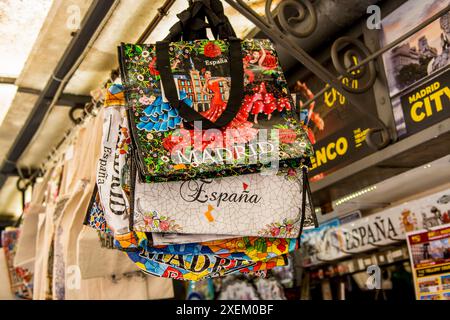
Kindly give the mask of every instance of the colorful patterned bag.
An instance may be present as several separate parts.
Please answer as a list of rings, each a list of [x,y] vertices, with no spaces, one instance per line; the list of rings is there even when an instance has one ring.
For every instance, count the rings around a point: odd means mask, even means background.
[[[314,214],[311,208],[305,172],[300,169],[284,167],[275,175],[264,175],[259,173],[213,179],[192,180],[184,182],[176,181],[157,183],[142,183],[136,173],[136,157],[130,157],[130,137],[123,91],[123,87],[118,82],[107,87],[105,98],[105,110],[106,118],[103,126],[102,155],[99,161],[97,181],[101,201],[104,206],[106,220],[116,233],[123,234],[129,231],[192,234],[218,234],[238,236],[260,236],[294,238],[298,236],[303,215],[303,228],[309,228],[317,225]],[[304,212],[302,208],[302,193],[308,196]]]
[[[214,277],[237,273],[255,273],[263,276],[266,271],[275,267],[287,265],[287,254],[297,249],[297,239],[267,238],[248,237],[189,244],[175,245],[153,246],[149,234],[139,232],[129,232],[128,234],[116,234],[114,247],[125,252],[138,268],[147,273],[158,276],[174,278],[180,280],[188,280],[197,281],[205,278]],[[86,224],[102,232],[111,233],[104,219],[104,212],[94,196],[86,217]]]
[[[268,40],[247,39],[242,41],[237,39],[223,12],[223,8],[219,1],[209,8],[207,1],[198,1],[179,16],[182,20],[166,39],[156,44],[122,44],[119,51],[122,77],[124,85],[137,161],[140,176],[148,182],[154,181],[187,180],[197,178],[212,178],[258,172],[265,168],[288,165],[298,167],[312,155],[312,147],[298,118],[273,44]],[[200,19],[196,14],[200,11],[206,15],[215,35],[220,35],[221,40],[194,40],[202,31],[189,35],[188,29]]]
[[[315,217],[309,204],[309,199],[306,200],[305,212],[302,212],[302,193],[308,193],[303,184],[308,182],[301,177],[304,173],[301,169],[280,170],[277,175],[265,176],[258,173],[239,176],[214,179],[191,180],[183,182],[177,181],[151,184],[141,182],[137,178],[133,184],[132,196],[134,206],[132,210],[130,227],[135,231],[142,232],[177,233],[188,234],[214,234],[240,236],[295,238],[299,235],[301,228],[310,228],[316,225]]]
[[[165,254],[157,255],[149,253],[144,247],[138,252],[127,252],[130,259],[144,272],[153,275],[177,280],[196,281],[222,276],[242,273],[246,274],[251,273],[260,276],[265,276],[267,271],[278,266],[283,266],[287,264],[287,259],[285,255],[276,257],[271,259],[254,262],[237,259],[232,259],[215,255],[173,255]]]
[[[6,263],[9,275],[10,284],[11,290],[16,297],[26,299],[32,299],[33,293],[32,294],[33,286],[33,274],[27,269],[19,267],[14,267],[13,263],[16,251],[17,242],[20,235],[20,230],[16,228],[8,228],[1,232],[1,241],[3,248],[5,256]]]
[[[267,271],[278,266],[284,266],[288,263],[287,254],[297,248],[297,239],[253,238],[240,238],[225,240],[221,240],[204,243],[161,246],[151,246],[145,233],[132,233],[128,235],[121,235],[117,237],[116,246],[126,251],[130,259],[143,271],[153,275],[181,280],[199,281],[205,279],[233,274],[248,273],[264,276]]]

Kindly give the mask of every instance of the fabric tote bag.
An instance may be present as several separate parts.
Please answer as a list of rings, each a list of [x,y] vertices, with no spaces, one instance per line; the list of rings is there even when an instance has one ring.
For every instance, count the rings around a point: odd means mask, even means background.
[[[258,275],[265,275],[267,271],[279,266],[284,266],[288,263],[286,255],[279,256],[270,259],[257,261],[249,261],[212,254],[192,255],[184,255],[162,254],[156,255],[148,252],[145,247],[136,252],[126,252],[130,259],[143,271],[148,274],[160,277],[171,278],[175,280],[196,281],[233,274],[250,273]]]
[[[217,234],[241,236],[292,238],[298,237],[301,228],[314,228],[317,224],[314,214],[311,209],[309,196],[306,200],[305,212],[302,211],[302,193],[308,194],[308,190],[304,184],[308,183],[302,169],[292,169],[286,170],[280,170],[277,175],[266,176],[259,173],[213,179],[191,180],[182,182],[142,183],[136,178],[132,192],[134,203],[130,225],[134,231],[143,232],[175,233],[188,234]]]
[[[87,180],[83,174],[84,170],[84,166],[87,166],[85,154],[85,150],[88,142],[92,139],[92,129],[85,127],[80,128],[78,132],[75,143],[69,146],[65,153],[65,163],[62,178],[60,195],[58,205],[61,205],[61,209],[55,211],[54,217],[55,221],[54,250],[53,273],[53,290],[52,292],[54,300],[65,300],[66,277],[67,263],[67,252],[68,240],[70,233],[71,224],[77,213],[78,208],[82,199],[84,191],[88,184]],[[91,124],[88,121],[87,125]]]
[[[85,124],[86,131],[85,138],[81,141],[82,147],[79,156],[82,161],[80,161],[75,184],[71,195],[79,194],[80,200],[74,203],[73,212],[70,216],[71,218],[66,225],[68,225],[64,242],[64,252],[66,267],[71,267],[71,277],[74,273],[72,271],[76,270],[76,274],[81,276],[78,262],[80,259],[78,249],[78,238],[82,230],[86,212],[90,202],[95,183],[96,164],[100,153],[100,143],[103,118],[103,113],[101,109],[96,118],[89,118]],[[75,287],[70,281],[65,280],[65,299],[77,299],[88,293],[83,291],[89,290],[91,284],[87,279],[86,281],[81,278]]]
[[[6,228],[1,234],[1,241],[8,271],[10,287],[11,285],[11,290],[16,297],[26,299],[31,299],[33,294],[32,292],[33,288],[33,274],[28,270],[20,267],[16,268],[13,264],[17,242],[20,235],[20,229],[16,228]]]
[[[107,246],[101,241],[101,232],[87,226],[84,226],[78,238],[78,242],[77,249],[79,253],[77,263],[80,269],[82,279],[88,279],[116,275],[120,276],[121,275],[138,270],[137,268],[128,258],[123,252]]]
[[[198,281],[204,279],[238,273],[251,273],[264,274],[269,270],[277,266],[284,266],[287,262],[287,253],[291,252],[297,248],[297,239],[267,238],[254,238],[248,237],[180,245],[153,246],[147,234],[132,231],[129,235],[116,235],[116,247],[125,251],[130,259],[143,271],[152,275],[180,280]]]
[[[10,279],[8,265],[7,265],[5,252],[2,247],[1,249],[0,247],[0,300],[12,300],[16,299],[11,289]]]
[[[47,188],[45,201],[46,205],[45,212],[39,215],[38,228],[36,246],[36,255],[34,269],[35,274],[34,281],[33,300],[43,300],[52,298],[53,257],[54,215],[57,205],[58,195],[60,187],[62,167],[62,163],[58,162],[56,166],[49,171],[50,176]]]
[[[119,51],[121,71],[129,113],[131,132],[135,146],[137,167],[140,175],[145,182],[212,178],[258,172],[267,167],[286,165],[296,167],[303,165],[312,154],[312,147],[297,115],[275,48],[270,40],[248,39],[239,41],[224,14],[222,4],[217,0],[195,2],[185,11],[180,14],[181,21],[174,26],[166,39],[155,44],[122,44]],[[205,15],[217,40],[206,40]],[[192,35],[191,26],[200,27]]]
[[[34,263],[36,252],[36,241],[38,228],[39,214],[46,212],[43,204],[45,193],[50,176],[50,171],[43,178],[42,182],[35,184],[30,204],[24,209],[23,221],[20,227],[21,234],[18,240],[14,262],[14,266],[26,268],[31,271],[34,269]]]

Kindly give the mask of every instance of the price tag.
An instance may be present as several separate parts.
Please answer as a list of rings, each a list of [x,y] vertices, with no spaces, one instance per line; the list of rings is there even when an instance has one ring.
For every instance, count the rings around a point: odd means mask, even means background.
[[[74,153],[74,147],[75,146],[71,145],[67,148],[65,155],[65,160],[67,161],[71,161],[69,160],[73,159]]]

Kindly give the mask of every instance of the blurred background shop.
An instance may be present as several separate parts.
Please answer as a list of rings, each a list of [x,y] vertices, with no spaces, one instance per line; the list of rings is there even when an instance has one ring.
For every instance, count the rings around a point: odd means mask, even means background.
[[[287,37],[336,76],[340,65],[344,70],[361,61],[369,62],[361,69],[353,70],[352,76],[339,79],[349,90],[340,93],[294,57],[273,37],[286,76],[298,105],[309,112],[309,135],[314,144],[315,154],[310,172],[312,194],[320,227],[303,231],[301,248],[291,260],[289,267],[274,270],[268,279],[228,278],[194,284],[174,283],[176,297],[193,299],[219,299],[232,298],[253,299],[374,300],[450,299],[450,274],[445,266],[450,265],[450,243],[446,236],[450,217],[450,0],[346,0],[340,1],[314,0],[310,4],[315,8],[316,22],[307,21],[303,30],[312,26],[312,31],[302,38]],[[176,20],[175,14],[187,6],[187,1],[138,1],[122,0],[107,18],[106,26],[95,35],[96,39],[84,52],[85,58],[67,75],[64,92],[53,107],[37,114],[35,107],[47,102],[43,96],[52,84],[51,71],[71,58],[61,55],[78,31],[76,21],[72,31],[58,27],[66,23],[66,13],[71,12],[77,20],[88,14],[93,1],[38,0],[28,8],[24,2],[6,1],[1,3],[0,61],[15,61],[0,67],[0,229],[15,224],[30,194],[30,190],[22,190],[21,182],[33,173],[55,149],[67,129],[74,125],[86,102],[91,100],[92,91],[116,68],[115,48],[119,42],[134,41],[142,34],[148,42],[154,43]],[[267,37],[253,22],[246,19],[239,10],[223,1],[228,15],[239,37]],[[260,14],[264,13],[264,1],[252,0],[246,2]],[[15,9],[24,13],[19,19],[14,16]]]

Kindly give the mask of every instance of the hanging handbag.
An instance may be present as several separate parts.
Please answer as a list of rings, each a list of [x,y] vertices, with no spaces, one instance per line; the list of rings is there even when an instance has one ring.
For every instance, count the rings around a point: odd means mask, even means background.
[[[85,123],[86,131],[86,139],[82,142],[83,148],[81,148],[82,152],[79,156],[82,160],[79,164],[79,169],[77,169],[77,179],[73,194],[80,194],[80,199],[73,211],[74,213],[67,225],[66,233],[64,242],[65,260],[66,265],[79,271],[80,252],[78,250],[78,238],[82,230],[86,212],[88,208],[95,185],[96,164],[100,154],[101,137],[101,133],[103,118],[103,110],[100,110],[95,118],[91,117]],[[70,281],[65,280],[65,299],[71,300],[78,299],[86,295],[90,295],[89,291],[96,287],[92,284],[102,279],[98,278],[85,280],[80,277],[79,281],[76,286],[71,285]]]
[[[302,210],[303,194],[307,195],[302,228],[310,228],[318,225],[312,208],[306,170],[297,168],[283,168],[275,175],[264,175],[259,173],[213,179],[151,183],[141,182],[136,171],[136,157],[130,157],[130,136],[122,85],[116,82],[107,88],[105,103],[105,112],[107,116],[103,125],[103,153],[99,161],[97,177],[99,196],[104,209],[106,222],[118,233],[129,231],[192,234],[218,234],[222,239],[224,235],[241,236],[259,236],[293,238],[298,236],[302,219]],[[99,222],[94,211],[90,217],[93,224],[104,224]],[[128,208],[129,203],[133,206]]]
[[[109,246],[103,241],[104,237],[100,234],[102,233],[85,225],[78,237],[77,251],[79,251],[77,265],[79,266],[82,279],[88,279],[115,275],[120,276],[126,273],[132,272],[137,270],[137,268],[127,257],[124,253]]]
[[[33,295],[32,291],[33,289],[33,274],[28,270],[24,268],[18,267],[14,267],[13,263],[14,259],[17,242],[20,235],[20,229],[16,228],[8,228],[1,232],[1,241],[3,248],[5,258],[9,276],[9,281],[11,289],[15,296],[19,298],[26,299],[31,299]]]
[[[211,278],[219,277],[236,274],[253,274],[257,276],[265,276],[267,271],[278,266],[285,266],[288,258],[284,255],[269,259],[254,262],[237,259],[221,257],[217,255],[174,255],[166,254],[156,255],[148,253],[143,247],[139,252],[126,252],[130,259],[144,272],[151,275],[177,280],[194,281],[199,281]]]
[[[212,234],[242,236],[296,238],[299,234],[301,228],[312,228],[318,225],[311,209],[309,196],[306,202],[305,211],[302,218],[302,193],[309,195],[308,184],[305,170],[292,168],[288,170],[282,170],[275,176],[265,176],[258,173],[232,177],[226,177],[215,179],[192,180],[183,182],[143,183],[136,179],[132,191],[132,197],[134,205],[131,216],[130,228],[139,232],[179,233],[196,234]]]
[[[5,252],[1,247],[0,252],[0,300],[12,300],[16,299],[11,289],[9,271],[6,259],[6,254]]]
[[[179,280],[190,280],[197,281],[209,277],[214,277],[234,273],[264,273],[269,269],[286,264],[286,254],[293,251],[297,248],[298,239],[266,238],[245,237],[199,243],[194,243],[178,245],[154,246],[148,233],[130,232],[126,234],[116,234],[114,247],[127,253],[130,259],[142,270],[150,274],[162,277],[172,277]],[[95,229],[109,231],[103,217],[104,213],[101,205],[95,203],[95,197],[92,198],[86,221],[99,222],[89,225]],[[89,218],[90,213],[95,213],[95,218]]]
[[[18,240],[14,260],[14,266],[25,268],[33,272],[36,253],[36,241],[38,228],[39,214],[46,212],[43,204],[45,193],[50,176],[50,171],[44,176],[42,181],[34,185],[32,197],[30,204],[25,208],[22,223],[20,227],[21,235]]]
[[[145,182],[210,178],[259,172],[264,168],[276,165],[297,167],[306,164],[312,153],[312,147],[298,118],[274,47],[270,40],[247,39],[242,41],[237,38],[223,11],[223,7],[218,0],[195,1],[187,10],[177,16],[182,20],[174,26],[166,40],[153,44],[122,44],[119,51],[121,71],[129,113],[130,123],[139,175]],[[206,18],[217,40],[206,40]]]
[[[53,218],[57,203],[61,180],[62,163],[58,162],[55,167],[49,170],[50,177],[47,187],[45,201],[46,205],[45,212],[39,215],[38,228],[36,244],[36,254],[34,266],[33,300],[44,300],[52,298],[53,274],[53,250],[54,220]]]

